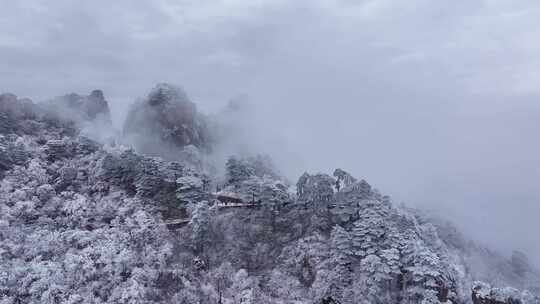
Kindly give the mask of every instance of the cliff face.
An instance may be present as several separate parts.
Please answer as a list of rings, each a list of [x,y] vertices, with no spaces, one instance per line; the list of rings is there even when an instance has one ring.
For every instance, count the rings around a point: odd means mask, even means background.
[[[55,98],[45,103],[45,110],[52,116],[57,116],[65,120],[72,120],[79,123],[98,120],[102,123],[111,124],[111,115],[108,103],[105,99],[103,92],[100,90],[94,90],[89,95],[84,96],[74,93]]]
[[[139,151],[157,154],[156,145],[161,146],[165,145],[171,147],[182,148],[191,145],[196,147],[201,150],[210,150],[210,135],[208,129],[206,120],[197,110],[195,104],[191,102],[187,96],[181,89],[168,84],[161,84],[152,89],[145,99],[138,102],[133,105],[126,119],[123,129],[124,135],[129,138]]]

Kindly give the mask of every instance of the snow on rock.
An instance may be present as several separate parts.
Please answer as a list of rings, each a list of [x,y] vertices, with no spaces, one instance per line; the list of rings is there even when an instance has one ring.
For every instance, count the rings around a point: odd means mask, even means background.
[[[73,120],[78,123],[97,120],[101,123],[111,124],[111,116],[109,106],[101,90],[94,90],[89,95],[84,96],[74,93],[58,97],[48,101],[44,105],[47,113],[52,116],[56,116],[62,119],[69,120]]]
[[[189,175],[181,177],[176,180],[176,184],[177,188],[176,193],[177,198],[183,203],[195,203],[203,201],[209,198],[208,192],[209,182],[208,178],[204,176]]]
[[[183,90],[174,86],[167,84],[160,84],[151,90],[146,99],[139,101],[133,105],[126,119],[123,129],[124,135],[128,137],[138,150],[150,154],[164,156],[165,150],[164,145],[167,145],[168,151],[170,154],[172,147],[180,148],[192,145],[200,149],[206,150],[210,149],[210,137],[207,126],[206,118],[197,111],[195,104],[191,102]]]

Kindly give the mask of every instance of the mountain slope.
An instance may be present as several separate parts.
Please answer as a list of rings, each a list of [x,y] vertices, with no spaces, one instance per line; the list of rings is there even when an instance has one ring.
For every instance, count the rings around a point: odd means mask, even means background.
[[[522,292],[504,285],[534,290],[539,275],[520,253],[509,260],[467,240],[449,223],[415,210],[393,205],[390,198],[381,194],[364,180],[359,180],[338,168],[332,176],[325,174],[305,174],[297,181],[296,192],[265,157],[233,157],[227,162],[225,178],[208,173],[203,162],[180,158],[175,163],[139,154],[129,147],[103,144],[83,136],[81,122],[50,116],[49,112],[27,100],[19,100],[13,95],[1,95],[0,100],[0,171],[0,303],[450,303],[540,303],[531,292]],[[488,284],[474,281],[497,276]],[[195,151],[192,155],[195,159],[205,158]],[[194,141],[179,143],[178,148]],[[95,120],[90,116],[85,124]]]

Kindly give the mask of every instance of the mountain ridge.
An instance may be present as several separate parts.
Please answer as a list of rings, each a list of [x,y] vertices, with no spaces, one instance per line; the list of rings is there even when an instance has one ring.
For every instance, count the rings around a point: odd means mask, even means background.
[[[226,164],[226,177],[217,177],[204,161],[208,149],[196,149],[174,161],[142,154],[130,147],[86,137],[80,130],[95,121],[95,116],[52,117],[47,109],[10,94],[2,94],[0,98],[0,195],[0,237],[0,300],[4,303],[200,303],[506,303],[540,303],[533,293],[505,287],[509,285],[538,292],[540,276],[519,252],[509,260],[469,241],[450,224],[414,209],[393,205],[392,201],[363,180],[358,180],[342,169],[336,169],[332,175],[321,173],[301,175],[294,189],[266,157],[230,157]],[[158,85],[145,101],[154,106],[173,100],[185,100],[185,93],[172,86]],[[178,147],[175,153],[182,154],[194,142],[162,137]],[[189,223],[180,227],[167,227],[169,219],[185,219]],[[124,133],[134,125],[128,116]],[[241,203],[239,208],[232,208],[231,198]],[[183,112],[195,116],[199,114],[194,110]],[[162,99],[162,89],[170,96]],[[166,121],[177,121],[174,115]],[[489,283],[475,282],[489,279]]]

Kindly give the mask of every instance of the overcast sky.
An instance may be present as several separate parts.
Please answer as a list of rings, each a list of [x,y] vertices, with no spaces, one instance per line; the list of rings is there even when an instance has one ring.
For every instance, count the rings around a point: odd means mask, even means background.
[[[295,179],[303,170],[331,172],[334,167],[341,167],[392,195],[396,201],[435,210],[451,217],[472,236],[501,249],[519,248],[526,251],[540,263],[540,2],[536,0],[465,0],[443,1],[421,0],[221,0],[85,1],[63,0],[46,1],[0,0],[0,89],[37,100],[72,92],[86,93],[95,88],[103,88],[118,122],[123,118],[127,103],[144,95],[156,82],[169,82],[184,87],[191,99],[207,112],[214,111],[236,96],[243,95],[255,105],[254,145],[274,156],[284,172]]]

